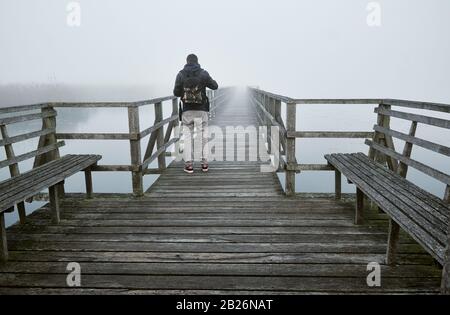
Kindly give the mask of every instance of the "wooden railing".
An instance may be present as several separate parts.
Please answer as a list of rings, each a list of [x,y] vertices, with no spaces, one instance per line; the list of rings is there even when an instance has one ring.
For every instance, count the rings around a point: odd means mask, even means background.
[[[0,108],[0,124],[1,125],[35,119],[42,119],[43,123],[42,130],[28,133],[15,137],[8,138],[6,142],[4,134],[0,143],[4,147],[7,152],[11,153],[10,145],[12,141],[16,142],[39,136],[40,141],[36,152],[32,152],[25,156],[7,155],[7,160],[1,163],[17,163],[36,155],[38,159],[49,146],[58,146],[57,140],[118,140],[129,141],[131,162],[129,165],[99,165],[92,168],[92,172],[131,172],[133,195],[142,196],[144,192],[143,183],[143,176],[150,174],[160,174],[166,167],[166,157],[173,155],[168,150],[171,146],[179,142],[179,115],[178,98],[173,96],[159,98],[136,102],[98,102],[76,103],[47,103],[12,107]],[[125,133],[62,133],[56,132],[57,122],[56,115],[59,108],[85,109],[90,108],[127,108],[128,126],[129,131]],[[155,121],[143,129],[140,125],[140,108],[147,105],[153,105]],[[224,100],[226,95],[225,90],[207,91],[213,111],[217,105]],[[172,111],[170,117],[163,118],[163,106],[171,106]],[[148,168],[155,159],[159,162],[157,168]],[[149,138],[145,148],[141,148],[141,140]],[[49,144],[47,140],[50,133],[55,141]],[[23,115],[14,115],[21,112],[34,113]],[[11,171],[11,176],[18,172]],[[35,113],[38,109],[41,113]],[[167,130],[163,130],[167,124]],[[36,161],[35,166],[40,165]],[[9,117],[1,118],[5,115]]]
[[[413,144],[430,149],[448,156],[448,147],[434,143],[408,135],[400,133],[390,129],[390,117],[394,117],[409,120],[414,124],[421,123],[440,127],[449,128],[447,120],[421,115],[391,110],[391,106],[436,111],[450,114],[450,105],[434,103],[409,101],[392,99],[297,99],[275,94],[258,89],[250,88],[251,98],[257,109],[260,122],[268,128],[267,140],[271,138],[270,131],[270,126],[278,126],[280,131],[280,146],[279,150],[280,162],[279,171],[285,172],[285,186],[286,194],[290,196],[294,195],[296,191],[295,182],[295,174],[304,171],[335,171],[329,164],[299,164],[296,159],[296,138],[338,138],[342,139],[361,138],[392,150],[393,146],[392,137],[384,136],[385,132],[404,141],[409,144],[405,150],[411,151]],[[378,116],[378,122],[374,130],[364,131],[296,131],[297,104],[364,104],[377,106],[374,111]],[[281,113],[282,103],[286,103],[286,122],[283,121]],[[341,180],[336,175],[336,191],[340,191]],[[392,164],[395,159],[391,156],[386,158],[387,164]],[[399,167],[405,167],[405,163],[417,163],[403,160]],[[427,171],[430,176],[437,178],[435,172]],[[268,140],[270,153],[279,148],[271,148]],[[447,185],[446,196],[450,194],[450,189]],[[375,155],[370,149],[369,156]]]

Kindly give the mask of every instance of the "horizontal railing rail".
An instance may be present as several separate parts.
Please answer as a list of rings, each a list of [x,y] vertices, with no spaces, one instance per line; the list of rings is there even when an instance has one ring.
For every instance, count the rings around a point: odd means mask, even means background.
[[[380,148],[379,137],[380,133],[391,135],[405,141],[410,144],[415,144],[419,146],[448,156],[450,151],[448,146],[431,142],[389,129],[389,117],[411,121],[416,124],[421,123],[450,130],[450,120],[413,113],[391,110],[392,106],[406,108],[428,110],[445,113],[450,113],[450,105],[446,104],[393,99],[376,98],[358,99],[297,99],[254,88],[249,88],[252,102],[256,107],[259,121],[267,127],[267,135],[268,151],[273,154],[275,150],[279,150],[280,162],[278,171],[286,172],[285,187],[286,195],[295,195],[295,174],[304,171],[334,171],[334,168],[327,164],[299,164],[296,159],[296,139],[314,138],[327,139],[366,139],[366,143],[372,144],[389,156],[387,160],[400,158],[398,153],[391,152],[390,148]],[[374,111],[378,116],[378,124],[373,130],[363,131],[296,131],[296,123],[297,105],[303,104],[311,105],[318,104],[330,104],[343,105],[348,104],[359,105],[377,105]],[[448,176],[439,172],[410,161],[403,161],[419,167],[428,174],[447,183]],[[271,141],[270,126],[280,127],[280,148],[271,148]],[[282,103],[286,104],[285,123],[281,117],[281,111]],[[448,186],[446,194],[450,194]]]
[[[174,156],[168,149],[179,142],[179,114],[178,97],[172,96],[168,96],[146,100],[133,102],[55,102],[0,108],[0,126],[36,120],[42,120],[47,127],[34,131],[11,137],[1,137],[0,146],[4,146],[10,153],[12,144],[36,137],[45,138],[50,135],[54,136],[56,142],[49,144],[44,141],[40,141],[37,149],[28,153],[17,156],[9,154],[5,161],[0,161],[0,167],[15,165],[20,162],[33,157],[42,155],[57,149],[65,142],[57,140],[121,140],[129,142],[131,163],[122,165],[96,165],[92,167],[92,172],[132,172],[132,185],[134,195],[139,196],[143,194],[143,176],[150,174],[160,174],[166,167],[166,157]],[[65,108],[81,109],[98,108],[127,108],[129,132],[88,133],[70,132],[57,132],[57,110]],[[153,105],[155,121],[149,127],[141,128],[140,123],[140,108],[147,105]],[[228,87],[217,91],[207,91],[212,111],[226,99]],[[171,106],[172,110],[170,117],[163,118],[163,106]],[[146,148],[141,148],[141,141],[149,137]],[[158,163],[157,168],[148,168],[156,159]],[[48,123],[49,118],[52,122],[50,127]],[[40,165],[36,161],[35,166]]]

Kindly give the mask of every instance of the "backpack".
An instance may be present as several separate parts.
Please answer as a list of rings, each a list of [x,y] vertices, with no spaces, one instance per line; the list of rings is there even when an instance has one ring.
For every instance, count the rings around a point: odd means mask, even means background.
[[[183,95],[182,99],[184,104],[195,104],[202,105],[204,102],[202,94],[203,87],[199,76],[193,75],[195,74],[189,73],[191,74],[187,74],[187,76],[184,81],[183,86]]]

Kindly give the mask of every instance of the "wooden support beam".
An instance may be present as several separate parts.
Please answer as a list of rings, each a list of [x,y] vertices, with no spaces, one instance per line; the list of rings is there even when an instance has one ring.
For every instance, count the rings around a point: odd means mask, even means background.
[[[287,118],[286,127],[287,131],[296,132],[296,109],[297,103],[287,103]],[[286,161],[288,165],[296,163],[296,138],[286,138]],[[296,192],[295,178],[296,172],[291,170],[286,170],[285,179],[285,187],[287,196],[294,196]]]
[[[85,175],[86,192],[87,198],[88,199],[92,199],[93,197],[93,189],[92,176],[92,172],[90,168],[84,171]]]
[[[164,147],[164,129],[165,128],[161,127],[156,131],[155,132],[157,133],[156,140],[157,150],[158,150]],[[155,122],[158,123],[162,121],[163,119],[163,114],[162,103],[157,103],[154,105],[155,111]],[[161,153],[158,157],[158,165],[159,169],[163,170],[166,169],[166,163],[165,150],[164,148],[162,155]]]
[[[59,224],[60,220],[60,209],[59,192],[58,185],[54,185],[50,187],[49,188],[49,198],[52,215],[52,222],[55,224]]]
[[[364,223],[364,213],[363,215],[364,209],[364,193],[358,188],[356,188],[356,198],[355,217],[355,223],[356,225],[360,225]]]
[[[4,262],[8,260],[8,250],[6,232],[6,227],[5,223],[4,212],[0,213],[0,261]]]
[[[397,260],[397,252],[399,239],[400,227],[394,220],[390,218],[389,221],[389,225],[388,240],[386,258],[386,264],[392,266],[396,264]]]
[[[414,121],[421,123],[443,128],[450,129],[450,120],[421,115],[391,110],[385,106],[381,108],[375,109],[376,113],[405,120]]]
[[[341,177],[341,172],[337,170],[335,170],[335,198],[336,200],[340,200],[342,196],[341,183],[342,178]]]
[[[294,132],[288,132],[287,135],[288,138],[364,138],[373,138],[375,132],[353,131],[298,131]]]
[[[141,149],[140,140],[130,140],[130,146],[131,164],[135,169],[132,173],[132,180],[133,194],[136,196],[143,196],[143,175],[140,169],[141,165]],[[128,108],[128,112],[129,132],[138,134],[140,133],[139,116],[139,108],[134,106]]]
[[[406,178],[408,170],[408,165],[403,162],[400,161],[397,171],[398,174],[403,177]],[[406,141],[403,152],[403,156],[410,158],[412,153],[413,145],[413,143],[407,142]],[[412,122],[409,133],[410,138],[411,137],[415,137],[416,132],[417,128],[417,122]]]
[[[447,241],[446,246],[445,259],[443,267],[442,276],[441,289],[441,293],[446,295],[450,295],[450,224],[448,224],[447,231]],[[448,204],[450,204],[450,185],[447,185],[446,188],[444,196],[444,201]]]

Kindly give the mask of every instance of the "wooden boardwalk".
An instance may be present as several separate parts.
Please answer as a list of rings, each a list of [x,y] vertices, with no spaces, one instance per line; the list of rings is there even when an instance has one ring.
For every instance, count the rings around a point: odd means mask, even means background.
[[[162,294],[185,293],[190,294],[223,293],[229,294],[258,293],[292,294],[369,293],[439,293],[441,270],[435,266],[431,257],[406,235],[401,236],[398,267],[384,266],[387,238],[387,217],[375,211],[368,211],[366,224],[358,226],[353,224],[354,203],[350,201],[337,201],[332,198],[309,196],[285,197],[276,174],[260,172],[260,162],[213,162],[209,174],[196,173],[190,176],[182,172],[182,164],[172,163],[143,198],[115,195],[97,195],[92,201],[76,195],[65,199],[61,206],[61,224],[52,224],[49,206],[45,206],[28,217],[28,224],[11,226],[8,230],[10,260],[0,266],[0,294],[56,294],[106,294],[110,293],[139,294]],[[258,125],[253,107],[239,99],[232,99],[219,110],[213,123],[219,126],[240,125]],[[366,283],[367,265],[373,261],[382,264],[382,282],[380,288],[369,288]],[[66,268],[69,261],[81,264],[81,288],[68,288],[66,282],[68,272]]]

